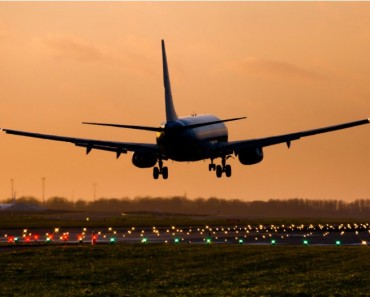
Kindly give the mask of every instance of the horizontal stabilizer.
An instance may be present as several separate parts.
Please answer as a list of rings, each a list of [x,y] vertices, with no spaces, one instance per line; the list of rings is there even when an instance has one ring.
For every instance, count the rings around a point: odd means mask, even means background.
[[[164,129],[160,127],[152,127],[144,126],[128,125],[114,124],[104,123],[86,122],[81,123],[84,124],[93,125],[106,126],[113,127],[124,128],[133,129],[150,131],[159,132],[163,131]]]
[[[244,119],[246,119],[246,117],[238,117],[240,118],[235,118],[223,120],[213,121],[203,123],[195,124],[181,127],[177,127],[175,128],[185,130],[189,129],[192,129],[205,126],[217,124],[225,122],[234,121]]]
[[[143,126],[130,125],[114,124],[105,123],[87,122],[82,122],[82,124],[105,126],[123,128],[142,130],[157,132],[162,132],[169,128],[168,128]],[[170,128],[170,129],[184,130],[192,129],[205,126],[217,124],[225,122],[233,121],[247,118],[245,117],[238,117],[240,118],[235,118],[223,120],[214,121],[202,123],[194,124],[186,126],[175,126],[174,128]]]

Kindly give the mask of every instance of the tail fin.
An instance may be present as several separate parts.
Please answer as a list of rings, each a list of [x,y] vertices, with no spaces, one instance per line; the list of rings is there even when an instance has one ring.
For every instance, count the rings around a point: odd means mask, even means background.
[[[163,74],[165,93],[165,98],[166,116],[166,120],[167,122],[171,121],[175,121],[178,118],[174,107],[171,90],[170,80],[169,76],[167,60],[166,56],[165,45],[164,40],[161,41],[162,49],[163,70]]]

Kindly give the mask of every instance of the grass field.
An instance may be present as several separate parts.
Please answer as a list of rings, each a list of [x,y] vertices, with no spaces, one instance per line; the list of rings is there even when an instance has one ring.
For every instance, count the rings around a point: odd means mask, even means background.
[[[114,245],[86,245],[52,246],[5,249],[0,249],[0,296],[6,296],[370,296],[370,250],[367,246],[351,247],[263,246],[231,245],[143,244],[118,244]]]

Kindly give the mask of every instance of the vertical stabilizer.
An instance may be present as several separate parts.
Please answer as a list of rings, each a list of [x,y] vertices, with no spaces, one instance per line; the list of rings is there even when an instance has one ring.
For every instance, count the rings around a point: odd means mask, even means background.
[[[178,120],[177,119],[177,114],[176,114],[173,102],[171,90],[170,80],[169,76],[167,60],[166,56],[165,45],[164,40],[161,41],[162,46],[162,50],[163,70],[163,74],[165,93],[165,97],[166,117],[166,122]]]

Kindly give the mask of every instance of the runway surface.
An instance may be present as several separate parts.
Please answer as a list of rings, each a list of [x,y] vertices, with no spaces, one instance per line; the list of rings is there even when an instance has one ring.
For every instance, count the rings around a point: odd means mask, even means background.
[[[78,228],[30,229],[16,229],[0,230],[0,246],[23,245],[41,243],[81,244],[138,243],[148,244],[157,243],[180,244],[230,244],[263,245],[309,245],[313,246],[330,245],[370,245],[370,223],[363,224],[341,224],[333,225],[329,224],[315,225],[261,225],[229,226],[186,226],[148,227],[110,228],[102,228],[90,229],[82,227]]]

